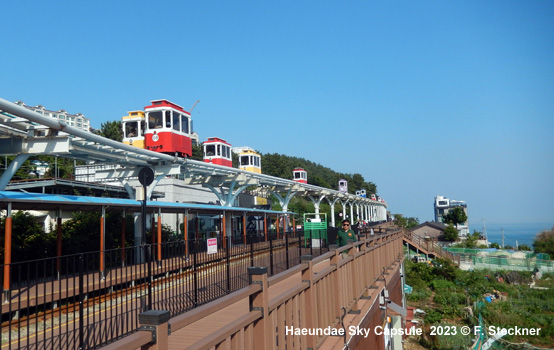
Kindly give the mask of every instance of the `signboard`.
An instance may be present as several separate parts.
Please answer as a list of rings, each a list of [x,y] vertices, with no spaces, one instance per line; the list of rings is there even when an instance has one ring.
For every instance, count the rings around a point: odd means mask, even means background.
[[[212,254],[217,253],[217,238],[211,238],[207,240],[207,254]]]

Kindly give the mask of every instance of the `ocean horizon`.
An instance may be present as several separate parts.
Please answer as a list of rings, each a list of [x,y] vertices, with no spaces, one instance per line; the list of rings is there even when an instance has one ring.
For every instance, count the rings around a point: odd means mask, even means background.
[[[487,223],[485,222],[487,238],[490,243],[495,243],[502,244],[502,228],[504,235],[504,245],[509,245],[515,248],[518,245],[526,244],[533,250],[533,243],[537,235],[543,231],[553,229],[554,223],[527,223],[505,224]],[[483,223],[474,223],[469,226],[471,234],[475,231],[482,232],[483,230]]]

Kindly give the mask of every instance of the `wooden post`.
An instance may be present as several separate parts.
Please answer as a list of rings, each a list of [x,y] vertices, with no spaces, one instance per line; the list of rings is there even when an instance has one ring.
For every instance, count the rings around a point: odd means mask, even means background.
[[[169,323],[170,315],[169,311],[161,310],[150,310],[139,314],[139,322],[141,326],[138,331],[148,331],[152,332],[153,340],[151,343],[142,346],[140,350],[167,350],[169,344],[168,340],[169,334]]]
[[[249,267],[248,270],[250,284],[256,283],[262,286],[260,291],[249,296],[250,311],[257,310],[262,311],[262,318],[254,322],[254,348],[264,350],[273,350],[273,344],[274,330],[271,329],[271,321],[269,317],[269,285],[267,279],[268,267]]]
[[[342,288],[340,287],[341,283],[339,267],[338,265],[340,260],[340,253],[336,244],[334,244],[329,246],[330,251],[334,251],[334,253],[330,259],[330,265],[336,267],[336,269],[333,273],[333,277],[331,281],[332,285],[332,289],[333,291],[332,295],[334,299],[334,304],[333,315],[339,320],[341,316],[341,296]]]
[[[9,302],[11,298],[10,293],[11,284],[10,281],[11,259],[12,243],[12,202],[8,203],[5,224],[5,239],[4,262],[4,281],[3,285],[4,293],[4,301]]]
[[[312,290],[314,277],[312,255],[305,255],[301,257],[301,262],[304,266],[301,273],[302,282],[309,282],[309,287],[305,291],[305,301],[303,306],[304,310],[305,322],[301,328],[311,329],[315,329],[315,321],[318,317],[318,312],[315,301],[315,294]],[[306,335],[306,348],[316,349],[316,335]]]

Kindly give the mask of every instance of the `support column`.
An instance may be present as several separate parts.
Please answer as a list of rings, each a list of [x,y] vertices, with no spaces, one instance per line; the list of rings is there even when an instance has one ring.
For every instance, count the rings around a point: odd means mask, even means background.
[[[61,259],[60,261],[62,254],[62,226],[61,209],[57,209],[56,211],[57,215],[57,228],[56,226],[57,234],[56,255],[56,264],[57,278],[60,279],[61,275],[60,271],[61,269]]]
[[[102,206],[101,210],[100,227],[100,274],[103,281],[105,278],[105,265],[104,267],[105,261],[105,206]]]
[[[243,243],[246,247],[247,242],[247,238],[246,223],[246,213],[243,213],[243,226],[242,224],[243,232]]]
[[[157,229],[157,255],[158,263],[160,263],[162,259],[162,229],[161,212],[161,208],[158,209]]]
[[[121,235],[121,243],[120,241],[121,247],[121,256],[122,266],[126,266],[125,262],[126,256],[125,257],[126,251],[126,212],[124,209],[122,213],[121,224],[121,231],[120,229]]]
[[[188,237],[188,210],[186,210],[183,216],[183,227],[184,235],[185,251],[185,255],[187,258],[189,254],[188,250],[189,248]]]
[[[11,265],[12,237],[12,202],[8,203],[5,224],[5,238],[4,261],[4,281],[3,285],[4,293],[4,302],[9,302],[11,298],[11,291],[10,293],[11,285],[10,275]]]

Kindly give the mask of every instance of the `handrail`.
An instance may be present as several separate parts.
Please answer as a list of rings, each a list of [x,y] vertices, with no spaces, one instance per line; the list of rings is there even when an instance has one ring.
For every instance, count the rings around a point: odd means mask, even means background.
[[[261,285],[257,284],[250,284],[249,286],[202,306],[196,308],[184,314],[177,316],[172,319],[172,329],[176,331],[209,315],[222,308],[222,305],[228,306],[229,305],[239,301],[261,290]]]

